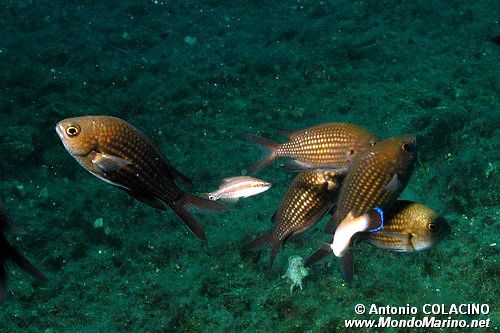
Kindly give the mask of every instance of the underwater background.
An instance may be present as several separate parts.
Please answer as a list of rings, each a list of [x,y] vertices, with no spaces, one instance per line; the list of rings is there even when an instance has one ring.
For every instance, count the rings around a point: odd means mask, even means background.
[[[344,318],[372,318],[354,315],[355,303],[420,307],[424,304],[480,303],[490,305],[491,330],[498,326],[499,292],[499,244],[500,45],[492,39],[500,33],[500,2],[495,0],[468,1],[219,1],[19,1],[0,1],[0,145],[1,198],[13,220],[24,228],[24,234],[6,234],[14,246],[51,279],[49,283],[38,282],[17,267],[8,267],[8,296],[0,308],[0,332],[27,330],[46,332],[74,331],[279,332],[329,332],[344,329]],[[350,122],[366,128],[382,138],[405,133],[417,134],[418,158],[413,176],[401,197],[423,203],[445,216],[453,233],[429,251],[397,254],[362,244],[356,248],[354,282],[345,284],[333,255],[313,267],[300,288],[290,291],[290,283],[285,277],[289,256],[309,257],[328,237],[322,231],[324,220],[301,238],[285,243],[270,273],[267,269],[267,249],[241,254],[241,245],[272,227],[270,220],[294,175],[281,169],[278,162],[255,175],[274,184],[270,191],[232,204],[230,213],[199,215],[208,241],[198,241],[171,211],[161,212],[141,203],[84,171],[66,152],[53,127],[63,118],[97,114],[118,116],[137,127],[155,143],[175,167],[195,181],[191,192],[201,193],[216,189],[222,178],[240,175],[262,156],[259,149],[240,135],[246,131],[282,142],[278,129],[299,129],[326,122]]]

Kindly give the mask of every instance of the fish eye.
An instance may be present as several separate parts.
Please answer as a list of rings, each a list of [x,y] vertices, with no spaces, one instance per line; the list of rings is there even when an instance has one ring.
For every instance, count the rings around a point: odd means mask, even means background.
[[[77,136],[80,132],[80,128],[77,126],[68,126],[66,129],[66,133],[69,137],[73,137]]]
[[[371,140],[370,144],[372,147],[376,145],[377,143],[377,141],[373,140]]]
[[[438,231],[439,227],[438,225],[434,223],[430,223],[428,226],[428,229],[432,232],[430,233],[434,233]]]
[[[411,151],[412,149],[412,145],[409,143],[404,143],[403,145],[402,143],[401,149],[406,152]]]

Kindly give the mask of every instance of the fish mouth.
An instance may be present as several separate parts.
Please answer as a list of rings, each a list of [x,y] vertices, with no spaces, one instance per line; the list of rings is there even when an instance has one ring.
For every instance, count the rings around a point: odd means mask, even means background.
[[[61,123],[57,123],[55,127],[55,130],[58,135],[62,141],[64,138],[64,129],[62,124]]]
[[[80,153],[74,149],[68,144],[66,135],[65,134],[65,128],[63,124],[61,123],[57,123],[55,127],[55,130],[59,137],[63,145],[67,152],[74,156],[76,156],[80,157],[88,155],[88,153]]]

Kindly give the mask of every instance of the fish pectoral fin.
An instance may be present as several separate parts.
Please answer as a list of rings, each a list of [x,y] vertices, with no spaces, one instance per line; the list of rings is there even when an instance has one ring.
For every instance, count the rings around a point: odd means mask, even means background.
[[[98,167],[101,171],[106,172],[114,172],[122,168],[132,163],[131,162],[122,158],[116,156],[103,153],[99,153],[97,152],[91,162]]]
[[[122,187],[118,187],[126,192],[131,196],[140,201],[154,208],[161,210],[166,210],[165,204],[159,199],[151,195],[145,194],[141,192],[137,191],[135,191]]]
[[[386,189],[392,192],[396,192],[403,187],[403,186],[399,180],[398,175],[399,174],[395,173],[389,182],[386,186]]]

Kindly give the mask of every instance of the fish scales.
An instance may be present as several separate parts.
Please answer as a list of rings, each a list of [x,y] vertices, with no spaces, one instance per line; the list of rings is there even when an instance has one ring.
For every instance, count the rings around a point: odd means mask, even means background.
[[[414,135],[402,135],[379,142],[360,154],[353,162],[348,173],[343,182],[334,214],[325,226],[325,231],[333,234],[339,223],[350,216],[358,217],[377,207],[386,210],[395,201],[408,182],[413,170],[416,154],[416,139]],[[342,272],[345,279],[350,282],[353,276],[352,249],[348,249],[342,259]],[[308,258],[305,265],[310,266],[328,254],[324,249],[321,249]]]
[[[103,121],[94,127],[96,135],[100,140],[100,149],[114,156],[129,160],[130,164],[118,170],[105,174],[109,180],[129,188],[136,189],[141,189],[148,192],[152,192],[166,202],[172,202],[178,200],[184,192],[174,185],[174,175],[167,171],[171,168],[166,160],[160,157],[160,153],[155,147],[142,133],[137,130],[131,130],[129,124],[121,121]]]
[[[303,171],[297,175],[288,189],[280,205],[272,217],[274,227],[272,231],[261,236],[255,240],[244,245],[244,249],[249,249],[263,243],[270,243],[271,247],[271,253],[270,264],[272,264],[280,246],[290,238],[294,238],[303,233],[316,224],[329,210],[333,206],[340,184],[339,177],[335,172],[323,171],[325,172],[307,171]]]
[[[275,159],[283,157],[290,158],[297,162],[295,166],[301,170],[314,169],[327,171],[337,171],[337,173],[345,173],[351,162],[358,153],[365,150],[379,140],[367,130],[352,124],[342,123],[329,123],[318,125],[313,127],[288,134],[289,141],[282,143],[275,143],[248,133],[246,137],[270,150],[270,153],[248,171],[253,172],[267,165],[272,163]]]
[[[67,151],[87,170],[97,177],[122,189],[135,198],[157,209],[165,210],[166,203],[200,239],[205,239],[205,234],[191,211],[193,207],[207,210],[220,211],[228,210],[226,206],[184,191],[176,185],[179,181],[191,183],[189,179],[174,168],[170,163],[151,142],[148,138],[132,125],[121,119],[107,116],[87,116],[66,119],[56,124],[56,130]]]
[[[385,140],[376,144],[358,157],[352,164],[350,171],[342,185],[340,192],[336,211],[326,227],[326,232],[333,232],[337,224],[341,222],[350,212],[355,216],[361,215],[375,207],[386,208],[395,201],[406,185],[412,173],[415,157],[415,149],[416,141],[413,135],[404,135]],[[397,188],[388,188],[391,181],[398,184]],[[404,151],[403,147],[407,147],[408,151]]]
[[[380,248],[396,251],[404,251],[406,252],[425,249],[430,247],[438,242],[450,233],[450,228],[445,219],[441,217],[433,210],[424,205],[409,201],[399,200],[392,206],[386,214],[386,222],[380,231],[372,233],[366,233],[361,236],[362,239]]]

